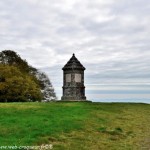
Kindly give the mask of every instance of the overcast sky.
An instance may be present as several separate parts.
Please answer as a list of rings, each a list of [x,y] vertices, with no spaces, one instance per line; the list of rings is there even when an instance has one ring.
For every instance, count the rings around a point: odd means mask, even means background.
[[[27,60],[29,64],[46,72],[50,78],[56,90],[56,91],[61,90],[62,84],[62,71],[61,69],[75,52],[76,56],[86,68],[85,75],[87,89],[102,89],[97,85],[101,84],[108,85],[131,85],[137,88],[137,85],[144,89],[145,85],[150,85],[150,1],[146,0],[69,0],[0,0],[0,51],[7,49],[15,50],[22,58]]]

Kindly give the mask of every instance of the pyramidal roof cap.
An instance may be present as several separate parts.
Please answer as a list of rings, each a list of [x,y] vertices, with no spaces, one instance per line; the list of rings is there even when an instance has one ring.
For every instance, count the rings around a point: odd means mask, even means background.
[[[85,70],[85,68],[75,56],[74,52],[73,55],[67,63],[62,69],[63,70],[77,69],[81,70]]]

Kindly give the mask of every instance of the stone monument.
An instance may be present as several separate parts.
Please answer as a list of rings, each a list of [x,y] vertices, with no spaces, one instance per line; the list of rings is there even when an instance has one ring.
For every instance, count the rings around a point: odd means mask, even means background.
[[[84,72],[85,68],[75,56],[75,54],[73,54],[73,55],[64,67],[62,68],[63,72],[63,95],[61,99],[61,100],[70,101],[85,101],[86,99],[85,94],[84,77]]]

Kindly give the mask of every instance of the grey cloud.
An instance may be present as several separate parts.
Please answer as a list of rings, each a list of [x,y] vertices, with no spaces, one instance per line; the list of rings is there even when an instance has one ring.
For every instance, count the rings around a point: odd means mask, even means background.
[[[150,3],[146,0],[132,0],[134,1],[126,0],[107,0],[109,1],[97,0],[93,1],[87,0],[79,1],[81,0],[49,0],[40,1],[38,0],[17,0],[13,1],[9,0],[0,1],[0,27],[1,31],[0,36],[0,44],[1,50],[6,49],[11,49],[15,50],[32,65],[39,68],[47,73],[56,87],[61,87],[62,81],[62,71],[61,69],[71,56],[73,52],[87,69],[85,75],[87,84],[116,81],[117,78],[119,82],[127,82],[131,80],[136,82],[140,80],[145,82],[150,80],[150,71],[149,67],[150,61],[150,40],[149,36],[150,30],[149,26],[150,22],[149,16],[150,12]]]

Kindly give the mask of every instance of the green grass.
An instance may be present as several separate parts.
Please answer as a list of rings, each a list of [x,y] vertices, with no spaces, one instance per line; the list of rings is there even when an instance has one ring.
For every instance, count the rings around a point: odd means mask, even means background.
[[[97,103],[75,102],[55,102],[51,103],[0,103],[0,146],[13,145],[21,146],[24,145],[32,145],[53,144],[53,149],[56,150],[78,150],[76,149],[85,150],[117,150],[142,150],[140,149],[148,150],[150,147],[150,105],[146,104],[115,103]]]

